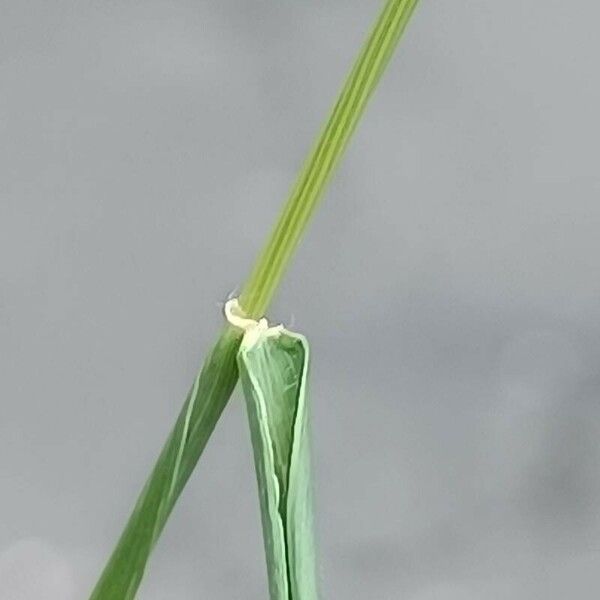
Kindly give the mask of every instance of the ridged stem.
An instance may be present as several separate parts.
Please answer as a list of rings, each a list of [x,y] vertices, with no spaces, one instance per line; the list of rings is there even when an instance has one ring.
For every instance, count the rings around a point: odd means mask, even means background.
[[[305,163],[267,243],[262,252],[240,296],[240,306],[249,317],[258,318],[263,315],[279,284],[306,227],[317,206],[331,175],[340,159],[372,93],[376,86],[406,26],[418,0],[389,0],[384,8],[347,79],[337,102],[317,142]]]

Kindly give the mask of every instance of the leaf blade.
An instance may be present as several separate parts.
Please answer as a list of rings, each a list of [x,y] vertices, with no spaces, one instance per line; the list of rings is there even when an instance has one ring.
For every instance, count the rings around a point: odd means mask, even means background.
[[[208,356],[202,369],[196,378],[182,410],[140,495],[120,538],[103,571],[91,595],[90,600],[130,600],[134,598],[144,573],[151,552],[177,500],[204,448],[234,388],[238,378],[236,357],[242,334],[229,326],[222,333],[213,350]]]
[[[262,336],[248,346],[243,339],[238,356],[240,378],[245,395],[255,462],[270,594],[271,600],[314,600],[318,599],[314,535],[309,416],[307,408],[307,384],[309,357],[309,345],[303,336],[282,330],[278,335]]]

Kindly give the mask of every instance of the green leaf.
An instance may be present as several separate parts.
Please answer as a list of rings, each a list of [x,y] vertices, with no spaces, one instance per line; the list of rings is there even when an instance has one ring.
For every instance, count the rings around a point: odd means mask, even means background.
[[[242,335],[238,329],[228,326],[223,332],[196,379],[172,431],[139,498],[117,545],[91,595],[91,600],[130,600],[134,598],[144,572],[150,554],[179,495],[198,460],[238,380],[236,357]]]
[[[314,543],[309,416],[306,393],[309,358],[309,345],[304,337],[281,328],[273,328],[265,331],[249,330],[243,338],[238,357],[240,378],[245,395],[255,462],[271,600],[314,600],[318,599]]]

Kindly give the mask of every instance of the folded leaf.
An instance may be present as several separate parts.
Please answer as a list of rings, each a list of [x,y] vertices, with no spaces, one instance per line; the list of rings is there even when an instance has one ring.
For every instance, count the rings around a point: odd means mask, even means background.
[[[257,478],[271,600],[317,600],[316,566],[314,544],[309,421],[306,398],[309,352],[307,340],[301,335],[289,332],[281,327],[266,329],[258,327],[246,331],[238,355],[238,366],[247,406]]]

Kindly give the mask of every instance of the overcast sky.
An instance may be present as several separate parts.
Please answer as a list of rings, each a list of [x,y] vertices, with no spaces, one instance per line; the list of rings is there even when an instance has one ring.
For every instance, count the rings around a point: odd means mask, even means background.
[[[598,4],[590,0],[422,1],[372,102],[269,315],[305,333],[313,345],[312,394],[318,530],[323,598],[412,600],[553,600],[597,598],[600,587],[600,269]],[[78,600],[87,596],[135,501],[198,368],[221,324],[220,302],[243,281],[380,5],[377,0],[195,0],[100,2],[2,0],[0,38],[0,597],[15,600]],[[236,393],[159,542],[138,597],[143,600],[266,599],[266,580],[255,482],[244,406]]]

